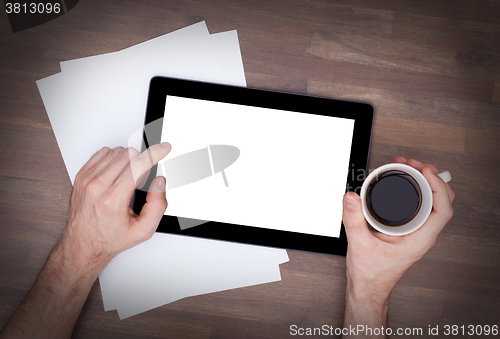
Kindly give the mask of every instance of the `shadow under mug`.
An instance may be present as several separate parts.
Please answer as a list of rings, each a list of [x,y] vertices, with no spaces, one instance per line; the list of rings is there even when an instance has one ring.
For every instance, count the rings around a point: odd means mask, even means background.
[[[362,208],[365,218],[370,225],[379,232],[395,236],[402,236],[414,232],[423,225],[431,213],[433,204],[433,199],[431,187],[421,172],[406,164],[392,163],[380,167],[371,172],[362,185],[361,194]],[[375,219],[369,212],[366,201],[366,195],[368,187],[379,174],[386,172],[387,171],[401,171],[411,176],[419,185],[421,192],[421,205],[419,210],[417,213],[411,220],[404,224],[399,226],[391,226],[385,225]],[[446,171],[438,174],[438,175],[445,183],[451,180],[450,172]]]

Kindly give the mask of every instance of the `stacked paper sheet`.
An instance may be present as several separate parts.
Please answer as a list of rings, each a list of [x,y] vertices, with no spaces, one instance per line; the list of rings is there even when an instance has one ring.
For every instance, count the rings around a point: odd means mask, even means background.
[[[188,27],[117,52],[69,61],[61,62],[61,72],[37,82],[46,109],[72,182],[79,170],[95,152],[104,146],[112,147],[127,146],[129,137],[143,126],[149,82],[154,75],[161,75],[196,80],[246,86],[236,30],[210,35],[204,21]]]
[[[156,233],[150,240],[122,253],[110,263],[100,276],[100,283],[105,311],[116,309],[122,319],[186,297],[281,280],[279,265],[289,260],[286,251],[282,250],[225,242]]]
[[[117,52],[69,61],[61,62],[62,72],[36,82],[45,106],[72,183],[79,170],[96,151],[103,147],[129,146],[129,137],[143,126],[149,82],[153,76],[159,75],[242,86],[246,83],[236,30],[210,35],[204,21],[188,27]],[[101,274],[100,280],[105,310],[116,310],[122,319],[185,297],[280,280],[279,264],[288,261],[287,251],[275,249],[157,233],[148,241],[118,255]],[[131,146],[140,148],[139,144]]]

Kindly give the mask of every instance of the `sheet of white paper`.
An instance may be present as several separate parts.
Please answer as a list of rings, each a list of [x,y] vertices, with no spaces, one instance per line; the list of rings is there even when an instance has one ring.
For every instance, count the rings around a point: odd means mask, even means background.
[[[274,267],[289,260],[286,251],[279,249],[249,245],[191,237],[160,233],[155,233],[151,239],[139,245],[120,254],[110,262],[99,278],[103,292],[104,305],[106,310],[117,309],[124,301],[122,296],[137,293],[151,293],[135,288],[135,284],[142,283],[148,291],[158,283],[160,287],[165,285],[182,286],[171,290],[159,288],[157,292],[168,290],[168,294],[188,296],[198,294],[197,290],[212,292],[225,289],[226,284],[232,285],[237,284],[233,288],[255,284],[238,274],[234,274],[232,268],[252,269],[270,265]],[[267,282],[269,278],[262,272],[256,272],[251,279],[261,283]],[[191,279],[192,276],[203,277],[203,281],[218,285],[195,284],[200,279]],[[230,281],[220,279],[220,275],[213,272],[224,270],[221,276],[234,276]],[[144,265],[150,262],[154,257],[154,265]],[[189,267],[191,271],[185,272],[183,267]],[[177,275],[171,272],[182,272]],[[123,279],[126,275],[130,279]],[[259,251],[256,256],[256,247]]]
[[[152,76],[160,75],[246,86],[237,33],[233,31],[209,35],[206,23],[202,22],[117,52],[62,62],[61,66],[62,72],[38,81],[37,84],[72,182],[82,165],[101,147],[128,146],[129,136],[143,125],[149,80]],[[145,243],[116,257],[100,276],[103,300],[106,310],[117,309],[121,319],[188,296],[280,280],[279,264],[288,260],[286,251],[245,245],[221,243],[215,241],[162,234],[154,234],[152,247]],[[211,246],[209,255],[206,246]]]
[[[157,302],[158,298],[168,300],[174,298],[178,299],[189,296],[274,281],[280,280],[279,269],[270,275],[260,268],[271,266],[277,269],[279,264],[289,261],[286,251],[272,248],[259,248],[258,256],[254,246],[196,238],[186,237],[160,233],[156,233],[150,240],[118,255],[106,268],[100,276],[100,281],[105,310],[120,309],[120,305],[125,305],[129,309],[134,307],[133,302],[123,296],[137,295],[144,295],[143,304],[153,304]],[[154,265],[145,265],[145,261],[149,263],[154,257]],[[189,266],[189,270],[184,269]]]
[[[169,34],[168,44],[161,45],[161,38],[156,38],[150,50],[147,42],[140,45],[144,48],[131,48],[104,56],[101,63],[99,58],[86,58],[77,62],[67,70],[36,82],[38,86],[72,182],[78,171],[96,151],[105,146],[113,148],[119,146],[127,147],[128,140],[134,131],[143,126],[149,82],[153,76],[160,75],[245,86],[245,82],[242,76],[242,63],[219,60],[216,49],[236,50],[233,55],[239,54],[239,46],[234,39],[234,33],[228,32],[232,39],[212,38],[205,34],[197,34],[200,30],[193,30],[194,34],[188,37],[190,30],[184,29]],[[92,65],[92,71],[86,66],[76,67],[88,62]],[[227,46],[227,41],[232,41],[233,46]],[[98,136],[89,139],[89,135]],[[237,67],[233,70],[228,68]]]
[[[185,297],[281,280],[278,264],[288,261],[287,251],[271,248],[261,247],[257,254],[254,246],[158,233],[156,233],[150,240],[120,254],[109,264],[100,276],[100,282],[105,310],[117,309],[121,319]],[[145,265],[151,258],[155,258],[154,265]]]
[[[182,47],[188,45],[192,42],[196,42],[196,39],[204,39],[210,36],[206,23],[202,21],[175,31],[146,41],[119,51],[76,59],[60,62],[61,71],[69,71],[74,70],[81,71],[85,69],[94,72],[94,67],[101,67],[101,63],[105,63],[112,66],[115,61],[121,63],[126,61],[117,58],[122,58],[124,54],[129,53],[139,58],[141,54],[149,54],[154,51],[156,53],[169,49],[178,49],[182,50]]]
[[[241,58],[241,53],[238,39],[237,30],[229,31],[210,35],[209,39],[215,48],[218,59],[220,63],[226,66],[222,68],[223,77],[231,82],[232,84],[246,87],[246,83],[243,65]]]

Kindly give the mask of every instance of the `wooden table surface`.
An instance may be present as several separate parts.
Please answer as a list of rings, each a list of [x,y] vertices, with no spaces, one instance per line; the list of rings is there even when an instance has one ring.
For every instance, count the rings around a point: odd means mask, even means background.
[[[6,15],[0,13],[0,155],[0,328],[6,322],[28,291],[65,226],[72,187],[35,81],[58,72],[60,61],[116,51],[205,19],[211,33],[237,29],[248,87],[260,88],[369,102],[376,108],[369,165],[371,169],[392,161],[397,155],[424,160],[450,171],[453,177],[451,184],[456,193],[454,217],[441,233],[435,246],[403,276],[390,297],[389,325],[394,328],[422,328],[426,337],[429,326],[439,325],[441,335],[445,325],[500,325],[500,11],[500,1],[380,0],[263,0],[241,1],[82,0],[75,8],[51,22],[13,34]],[[187,298],[121,321],[115,311],[104,312],[98,282],[94,285],[74,332],[74,338],[284,338],[290,336],[290,324],[301,327],[342,326],[345,286],[345,258],[288,250],[290,261],[280,267],[283,281]]]

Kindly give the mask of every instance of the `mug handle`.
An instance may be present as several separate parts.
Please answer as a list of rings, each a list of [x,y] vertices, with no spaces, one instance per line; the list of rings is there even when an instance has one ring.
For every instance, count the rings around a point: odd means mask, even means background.
[[[446,171],[442,172],[436,175],[438,176],[446,183],[450,181],[451,179],[451,175],[449,171]]]

